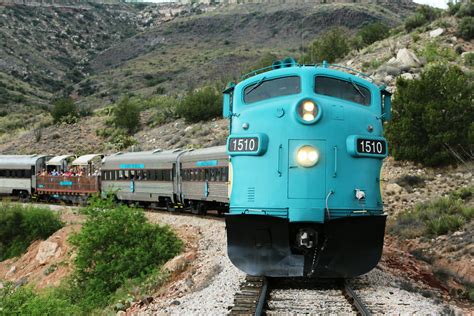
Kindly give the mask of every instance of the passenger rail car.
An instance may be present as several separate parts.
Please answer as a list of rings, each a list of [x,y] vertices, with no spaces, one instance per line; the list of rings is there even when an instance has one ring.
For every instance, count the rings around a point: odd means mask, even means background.
[[[46,162],[46,169],[37,173],[35,192],[39,199],[48,200],[60,200],[71,203],[77,203],[82,204],[86,203],[89,196],[100,192],[100,179],[98,171],[101,160],[105,155],[100,154],[88,154],[77,158],[73,155],[63,155],[53,157]],[[53,172],[58,172],[62,170],[62,174],[50,174]]]
[[[214,147],[189,151],[182,155],[179,159],[179,163],[180,169],[179,173],[180,177],[180,185],[178,189],[181,200],[184,206],[189,206],[194,213],[204,214],[208,208],[217,210],[221,213],[227,210],[228,200],[228,157],[225,146]]]
[[[7,195],[17,196],[23,199],[27,199],[35,192],[36,186],[36,172],[45,168],[46,162],[50,157],[46,155],[0,155],[0,194]]]
[[[351,277],[366,273],[375,267],[381,257],[386,217],[383,211],[380,189],[380,172],[382,161],[387,154],[387,143],[383,136],[383,121],[390,119],[390,95],[383,86],[379,87],[361,74],[354,75],[327,64],[317,65],[300,65],[289,58],[260,73],[256,72],[236,85],[229,85],[224,94],[224,116],[231,120],[227,148],[233,173],[229,214],[226,218],[229,258],[238,268],[251,275],[325,277]]]
[[[222,211],[226,209],[228,202],[227,184],[228,162],[228,157],[225,150],[225,146],[193,150],[183,150],[179,149],[168,151],[157,150],[144,152],[118,153],[105,158],[102,165],[102,193],[113,192],[119,201],[138,202],[154,206],[165,206],[171,211],[177,208],[189,208],[195,213],[205,213],[209,207]]]
[[[152,151],[124,153],[118,153],[105,158],[102,165],[102,192],[114,192],[118,200],[127,201],[141,202],[158,205],[165,205],[172,207],[175,203],[179,202],[175,192],[177,192],[176,169],[177,158],[185,152],[181,150],[165,151],[156,150]]]

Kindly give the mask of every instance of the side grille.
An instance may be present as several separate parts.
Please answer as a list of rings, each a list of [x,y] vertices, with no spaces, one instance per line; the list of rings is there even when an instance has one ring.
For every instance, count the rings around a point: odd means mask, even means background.
[[[255,202],[255,187],[248,187],[248,202]]]

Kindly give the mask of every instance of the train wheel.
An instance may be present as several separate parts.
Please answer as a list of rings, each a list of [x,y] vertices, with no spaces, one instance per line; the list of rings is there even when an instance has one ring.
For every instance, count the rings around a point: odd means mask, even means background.
[[[200,202],[198,203],[193,203],[192,208],[192,213],[196,215],[202,215],[206,214],[207,210],[207,208],[205,204]]]
[[[167,211],[171,212],[175,212],[175,210],[176,210],[174,205],[171,201],[167,201],[166,203],[166,207]]]
[[[22,191],[19,196],[19,200],[24,203],[30,202],[31,201],[31,197],[28,192]]]

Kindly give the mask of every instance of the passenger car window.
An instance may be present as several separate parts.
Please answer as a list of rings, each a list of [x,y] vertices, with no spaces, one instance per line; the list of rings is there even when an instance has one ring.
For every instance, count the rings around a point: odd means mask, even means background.
[[[328,96],[333,97],[363,105],[369,106],[371,102],[371,95],[370,90],[354,82],[347,81],[328,77],[318,76],[315,79],[315,93]]]
[[[245,103],[252,103],[276,97],[297,94],[301,92],[300,77],[296,76],[288,76],[290,77],[285,77],[268,80],[259,81],[249,86],[244,89],[244,99]]]

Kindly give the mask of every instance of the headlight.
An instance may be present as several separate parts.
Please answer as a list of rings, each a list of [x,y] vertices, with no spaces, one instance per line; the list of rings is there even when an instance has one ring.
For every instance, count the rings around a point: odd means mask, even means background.
[[[303,123],[308,124],[314,123],[318,118],[319,116],[319,108],[313,101],[309,100],[304,100],[306,101],[301,102],[298,107],[297,109],[300,120],[301,119]]]
[[[296,161],[297,159],[298,164],[302,166],[303,167],[311,167],[315,165],[318,161],[319,159],[319,155],[318,151],[314,147],[308,145],[301,147],[297,152]]]

